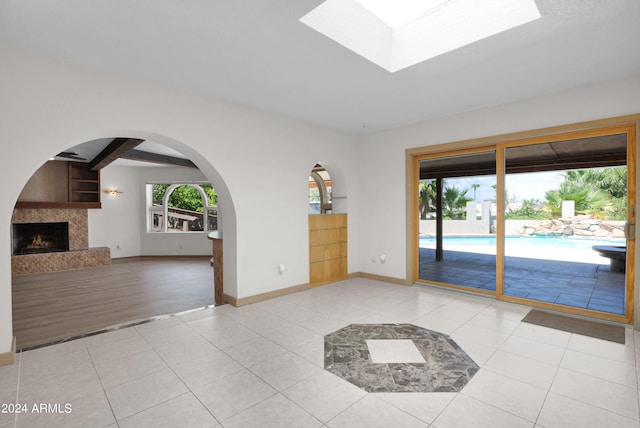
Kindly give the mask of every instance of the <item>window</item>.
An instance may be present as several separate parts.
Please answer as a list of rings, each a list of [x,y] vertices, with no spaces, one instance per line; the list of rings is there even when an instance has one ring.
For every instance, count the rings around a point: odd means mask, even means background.
[[[148,225],[148,232],[210,232],[218,229],[218,217],[217,196],[211,184],[207,183],[154,183],[147,185]]]

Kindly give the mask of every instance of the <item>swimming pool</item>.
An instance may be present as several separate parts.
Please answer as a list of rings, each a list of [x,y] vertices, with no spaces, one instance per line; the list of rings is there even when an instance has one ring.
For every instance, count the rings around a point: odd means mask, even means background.
[[[617,240],[613,239],[606,240],[602,239],[567,237],[520,236],[506,236],[505,243],[508,247],[515,246],[556,247],[578,249],[591,249],[593,245],[608,245],[623,246],[626,244],[624,239]],[[443,247],[452,246],[496,246],[496,235],[484,235],[482,236],[448,236],[443,238]],[[419,247],[435,248],[436,237],[419,237]]]
[[[550,260],[557,260],[608,265],[610,261],[591,249],[593,245],[604,245],[625,246],[625,240],[566,237],[516,236],[506,236],[505,241],[505,255],[528,258]],[[443,238],[443,250],[483,254],[496,254],[496,235],[484,235],[482,236],[448,236]],[[419,237],[419,247],[428,250],[436,249],[436,237]]]

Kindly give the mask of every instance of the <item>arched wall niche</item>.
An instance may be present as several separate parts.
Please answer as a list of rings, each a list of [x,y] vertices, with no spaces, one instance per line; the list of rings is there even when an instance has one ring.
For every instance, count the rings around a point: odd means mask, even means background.
[[[348,212],[347,208],[348,192],[347,178],[342,169],[336,162],[332,162],[329,160],[321,160],[311,165],[309,171],[312,171],[316,165],[322,166],[328,173],[331,179],[332,191],[332,213],[346,214]]]
[[[328,214],[332,212],[331,177],[327,170],[320,164],[315,164],[309,175],[309,210],[310,214]]]
[[[319,161],[312,164],[308,178],[309,186],[309,285],[313,287],[320,286],[346,279],[350,271],[349,264],[349,253],[353,251],[349,243],[352,239],[348,224],[347,199],[347,188],[345,175],[340,167],[327,161]],[[311,196],[316,187],[320,198],[319,206]],[[331,196],[327,197],[329,187]],[[313,199],[315,204],[310,203]]]

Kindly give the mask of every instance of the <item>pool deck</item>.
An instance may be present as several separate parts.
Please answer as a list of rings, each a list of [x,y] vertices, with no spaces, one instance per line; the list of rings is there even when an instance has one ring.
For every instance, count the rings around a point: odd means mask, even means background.
[[[593,263],[594,259],[584,262],[556,260],[549,260],[536,258],[505,256],[505,285],[504,294],[541,301],[616,314],[625,314],[625,273],[611,272],[607,259],[598,263]],[[420,248],[420,265],[419,278],[426,281],[431,281],[463,286],[475,289],[496,291],[495,255],[460,251],[444,250],[444,261],[435,262],[435,249]]]

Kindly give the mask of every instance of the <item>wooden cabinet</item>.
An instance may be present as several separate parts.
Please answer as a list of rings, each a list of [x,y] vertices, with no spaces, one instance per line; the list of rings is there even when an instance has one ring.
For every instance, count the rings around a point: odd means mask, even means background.
[[[42,166],[30,179],[25,186],[16,203],[16,208],[101,208],[100,182],[100,171],[90,171],[87,163],[55,161],[49,161]]]
[[[348,267],[347,260],[347,214],[321,214],[321,215],[309,215],[309,251],[310,273],[310,284],[312,287],[346,279]]]

